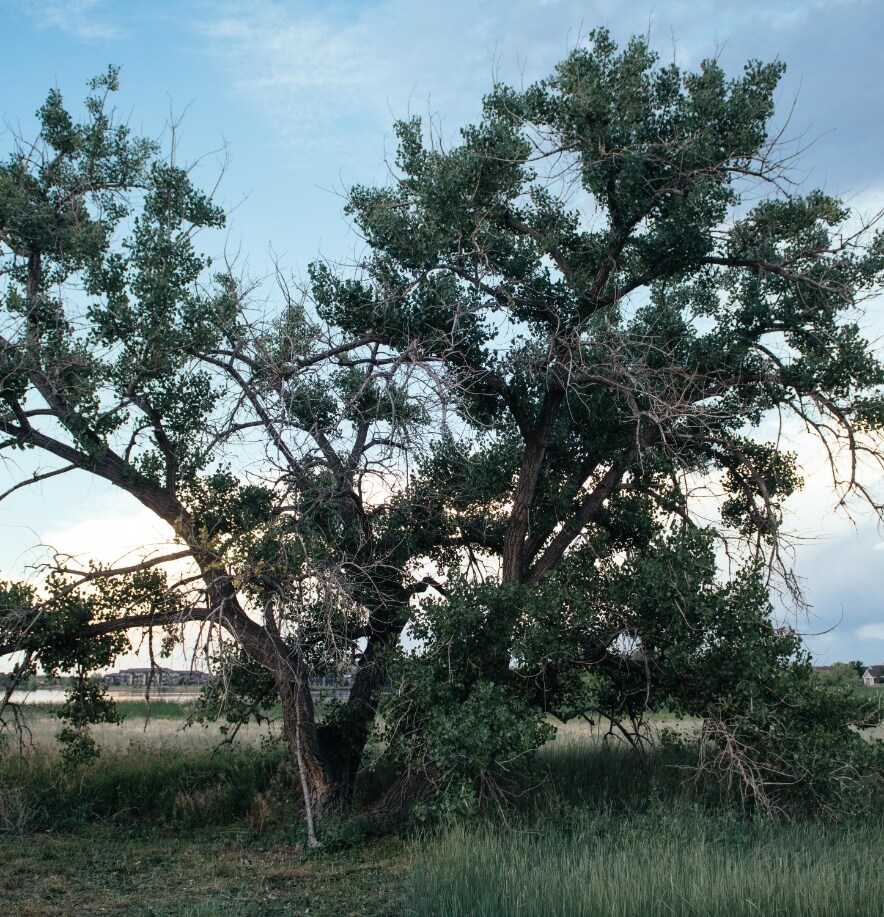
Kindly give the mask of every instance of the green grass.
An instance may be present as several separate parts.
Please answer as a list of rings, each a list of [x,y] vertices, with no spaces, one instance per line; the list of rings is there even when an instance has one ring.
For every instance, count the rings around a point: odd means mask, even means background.
[[[0,847],[0,901],[4,913],[25,917],[111,914],[149,917],[212,917],[226,915],[306,914],[316,917],[390,917],[401,914],[402,873],[408,863],[406,849],[398,842],[377,843],[328,855],[308,857],[289,831],[277,830],[257,834],[247,829],[194,829],[182,834],[158,829],[122,830],[100,825],[75,833],[6,837]]]
[[[884,914],[884,898],[881,894],[879,846],[884,828],[884,809],[861,819],[834,824],[812,819],[791,823],[742,816],[726,807],[717,786],[692,779],[690,748],[675,743],[639,756],[616,744],[601,744],[584,731],[566,728],[511,785],[514,795],[504,822],[485,819],[473,824],[457,823],[428,832],[415,844],[404,913],[427,917],[539,915],[546,917],[619,917],[768,915],[826,917]]]
[[[158,699],[152,700],[149,705],[144,699],[128,700],[116,700],[117,711],[129,722],[142,722],[149,717],[155,719],[183,721],[198,710],[198,698],[194,695],[195,699],[181,702]],[[55,718],[62,705],[58,703],[29,704],[26,711],[28,716],[35,719],[46,718]]]
[[[406,913],[427,917],[541,915],[548,917],[652,917],[656,915],[705,915],[711,917],[778,915],[785,917],[851,917],[884,914],[878,851],[884,823],[879,819],[851,825],[789,824],[749,821],[663,806],[635,815],[574,810],[567,822],[506,831],[498,827],[454,827],[422,842],[410,877]]]
[[[877,702],[880,706],[884,706],[884,687],[879,687],[860,685],[854,690],[865,699]]]
[[[169,701],[159,699],[151,701],[149,705],[144,700],[116,700],[117,711],[127,720],[143,721],[148,715],[152,718],[174,720],[184,720],[199,709],[198,699],[194,697],[192,701],[181,702]]]
[[[175,748],[134,745],[123,752],[107,752],[90,765],[68,773],[57,754],[35,754],[22,758],[7,754],[0,759],[0,832],[66,831],[97,823],[127,826],[166,826],[184,829],[209,825],[228,825],[241,821],[269,821],[274,810],[292,811],[297,797],[289,759],[281,747],[260,754],[252,747],[225,749],[218,752],[197,748]]]
[[[354,820],[325,827],[326,849],[311,856],[304,848],[297,781],[284,746],[250,737],[240,746],[217,751],[218,729],[179,730],[180,720],[153,720],[145,732],[140,722],[96,730],[103,750],[99,760],[70,774],[64,770],[53,736],[57,723],[45,714],[31,719],[35,744],[23,759],[9,749],[0,756],[0,912],[31,917],[74,914],[201,915],[311,914],[327,917],[350,914],[377,917],[401,913],[402,873],[409,856],[403,841],[376,837],[377,831]]]
[[[638,754],[621,742],[602,740],[578,726],[561,727],[557,739],[540,750],[525,772],[518,776],[518,808],[531,812],[536,819],[547,820],[560,810],[586,806],[632,812],[658,803],[683,802],[718,810],[722,803],[717,787],[709,783],[697,782],[691,767],[696,757],[688,743],[669,742]]]
[[[36,750],[23,760],[8,752],[0,757],[0,894],[4,910],[27,917],[59,914],[218,915],[300,914],[323,915],[543,915],[639,917],[662,915],[809,915],[883,915],[878,851],[884,826],[884,812],[834,825],[812,820],[793,824],[746,818],[724,808],[716,788],[686,779],[690,750],[676,743],[640,756],[601,741],[586,728],[570,726],[511,778],[504,822],[492,810],[468,822],[437,812],[435,826],[396,832],[358,819],[321,826],[322,852],[304,850],[297,781],[283,746],[252,737],[240,748],[212,753],[220,735],[210,729],[179,731],[180,720],[153,719],[146,733],[139,720],[101,732],[102,758],[73,774],[65,773],[52,740],[53,720],[35,719]],[[370,774],[360,798],[377,793]]]

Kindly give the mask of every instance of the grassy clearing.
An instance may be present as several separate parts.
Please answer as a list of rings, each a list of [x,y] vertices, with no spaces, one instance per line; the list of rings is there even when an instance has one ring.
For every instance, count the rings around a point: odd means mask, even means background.
[[[153,717],[145,730],[142,718],[132,718],[122,727],[105,726],[94,730],[102,747],[102,758],[72,774],[65,772],[53,737],[59,724],[46,709],[30,716],[33,743],[24,758],[9,749],[0,758],[0,911],[30,917],[103,914],[165,915],[204,917],[211,915],[307,914],[334,917],[349,914],[379,917],[401,913],[402,874],[409,857],[406,845],[395,837],[379,839],[357,821],[326,827],[326,850],[312,857],[304,850],[299,794],[287,751],[264,730],[246,729],[241,745],[216,751],[222,736],[216,726],[181,731],[182,718]]]
[[[164,699],[160,697],[147,702],[142,698],[130,698],[124,699],[114,698],[117,710],[128,724],[139,723],[152,719],[171,720],[181,724],[199,709],[198,697],[194,696],[192,700],[179,701]],[[61,703],[54,702],[50,703],[37,703],[25,705],[22,709],[27,717],[35,722],[44,719],[54,719],[61,708]]]
[[[225,740],[224,723],[214,723],[186,725],[188,717],[194,708],[190,705],[167,701],[157,701],[150,704],[150,716],[145,701],[121,701],[118,705],[125,718],[121,725],[101,723],[91,726],[90,731],[105,754],[118,754],[130,751],[169,749],[184,751],[211,750],[218,747]],[[56,716],[59,705],[31,705],[23,709],[27,720],[26,744],[41,756],[56,757],[59,750],[54,738],[64,725]],[[250,724],[239,729],[237,740],[240,745],[255,746],[278,735],[278,731],[265,725]],[[15,751],[15,742],[7,735],[7,753]]]
[[[416,855],[405,912],[423,917],[542,915],[551,917],[653,917],[657,915],[707,915],[711,917],[778,915],[785,917],[831,917],[882,914],[880,859],[876,853],[884,823],[880,819],[847,826],[815,824],[781,825],[714,816],[692,810],[660,807],[635,815],[573,810],[567,822],[509,832],[485,826],[470,830],[457,826],[425,841]]]
[[[101,825],[79,833],[6,838],[0,849],[0,898],[4,912],[27,917],[112,914],[160,917],[212,917],[222,915],[308,914],[317,917],[391,917],[402,913],[401,893],[402,875],[408,861],[404,846],[395,842],[368,845],[323,856],[307,857],[290,832],[278,831],[257,835],[248,830],[193,830],[184,835],[158,830],[113,830]]]
[[[0,758],[0,900],[7,912],[36,917],[60,914],[215,915],[301,914],[322,915],[564,915],[642,915],[800,915],[883,915],[877,851],[884,824],[882,813],[836,826],[817,822],[785,824],[741,818],[725,811],[713,787],[684,780],[689,754],[676,743],[641,756],[607,743],[586,726],[569,726],[513,779],[505,823],[489,815],[470,822],[444,820],[411,835],[357,820],[323,826],[324,851],[312,855],[304,849],[297,784],[285,749],[261,731],[250,732],[241,747],[213,753],[220,736],[216,728],[179,731],[179,719],[153,717],[145,732],[140,717],[101,734],[102,758],[73,775],[64,773],[52,737],[57,723],[44,713],[33,721],[36,751],[23,760],[8,752]]]
[[[185,720],[199,709],[198,698],[187,701],[152,700],[149,705],[143,700],[116,700],[117,711],[128,721],[141,721],[151,718],[180,721]]]

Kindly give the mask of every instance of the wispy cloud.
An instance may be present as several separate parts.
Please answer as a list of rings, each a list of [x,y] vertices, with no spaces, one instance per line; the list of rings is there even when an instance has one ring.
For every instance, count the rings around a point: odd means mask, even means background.
[[[862,640],[879,640],[884,641],[884,623],[871,623],[860,627],[857,631],[857,637]]]
[[[481,98],[490,88],[500,61],[510,66],[506,77],[519,82],[526,35],[530,35],[532,78],[541,76],[574,45],[583,14],[573,16],[574,30],[563,29],[563,7],[556,7],[556,15],[548,18],[535,2],[517,0],[505,14],[498,1],[476,9],[464,0],[452,0],[444,5],[428,5],[399,0],[353,5],[282,4],[273,0],[253,0],[222,6],[192,26],[204,37],[206,52],[231,75],[235,92],[262,113],[285,142],[297,147],[321,148],[346,156],[348,147],[364,160],[363,142],[377,142],[395,118],[444,111],[443,134],[448,138],[461,123],[478,115]],[[507,36],[508,30],[520,33],[518,42]]]
[[[107,0],[20,0],[16,2],[9,0],[0,0],[5,7],[14,8],[23,13],[39,28],[60,30],[78,39],[86,41],[111,40],[123,37],[125,29],[110,17]]]
[[[365,27],[358,19],[348,22],[310,12],[293,14],[273,3],[259,1],[233,5],[213,20],[194,26],[206,37],[208,50],[230,68],[235,92],[250,101],[271,123],[290,145],[307,148],[326,141],[330,133],[351,134],[356,123],[374,119],[384,110],[381,86],[391,78],[385,59],[379,59]]]
[[[608,26],[619,40],[650,32],[652,44],[666,57],[671,42],[673,54],[688,67],[726,47],[727,67],[738,69],[747,57],[785,56],[797,74],[820,69],[805,53],[796,24],[819,33],[825,20],[868,5],[869,0],[809,0],[783,3],[774,10],[757,0],[664,0],[653,5],[619,4],[609,0],[558,0],[553,4],[531,0],[488,0],[478,6],[470,0],[448,0],[443,4],[426,4],[405,0],[321,3],[316,0],[239,0],[207,6],[192,27],[202,35],[207,53],[232,81],[235,93],[258,110],[287,145],[337,152],[387,130],[391,121],[410,112],[444,112],[443,136],[450,137],[456,127],[477,115],[480,100],[497,75],[514,84],[543,77],[592,27]]]

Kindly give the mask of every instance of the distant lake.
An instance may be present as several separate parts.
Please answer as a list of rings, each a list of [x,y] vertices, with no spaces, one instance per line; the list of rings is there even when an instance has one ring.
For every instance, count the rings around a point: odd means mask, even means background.
[[[60,704],[65,701],[66,689],[56,687],[47,687],[29,691],[14,691],[11,698],[12,703],[27,705]],[[149,700],[153,702],[159,701],[175,703],[193,703],[199,699],[199,687],[195,687],[188,689],[164,688],[152,688]],[[346,701],[349,695],[349,688],[341,686],[310,688],[314,701],[322,700],[327,701],[333,700]],[[107,692],[112,699],[119,701],[144,701],[144,688],[133,689],[110,687]]]
[[[14,691],[11,697],[11,703],[27,705],[54,704],[64,703],[66,692],[64,688],[46,688],[32,691]],[[151,692],[150,699],[154,701],[160,701],[178,703],[186,703],[196,701],[199,696],[198,690],[188,691],[168,691],[154,688]],[[121,701],[128,700],[135,701],[144,700],[144,690],[124,690],[110,688],[108,692],[113,699]]]

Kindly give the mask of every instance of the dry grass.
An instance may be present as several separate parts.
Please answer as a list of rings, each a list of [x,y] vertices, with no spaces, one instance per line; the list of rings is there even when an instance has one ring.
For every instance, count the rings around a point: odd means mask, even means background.
[[[192,831],[183,836],[158,831],[124,832],[101,827],[75,835],[45,835],[7,839],[0,849],[0,898],[5,913],[29,917],[59,917],[97,915],[177,915],[181,917],[223,915],[309,914],[318,917],[382,917],[402,913],[399,891],[409,855],[399,843],[374,844],[324,857],[305,857],[303,847],[284,833],[257,837],[241,831]]]
[[[163,710],[161,715],[146,716],[146,706],[142,703],[137,705],[136,712],[129,712],[121,725],[103,723],[90,726],[90,732],[104,753],[118,754],[133,748],[152,750],[168,749],[200,751],[211,750],[222,744],[226,739],[224,723],[215,723],[187,725],[183,717],[177,718],[168,715],[169,711]],[[57,755],[58,747],[55,738],[63,724],[55,716],[52,708],[24,708],[28,725],[27,745],[41,755]],[[237,734],[237,742],[246,746],[258,746],[262,740],[279,735],[278,727],[251,723],[242,727]]]
[[[62,774],[54,739],[59,723],[44,711],[32,720],[34,744],[29,758],[0,757],[0,912],[30,917],[113,914],[189,916],[307,914],[322,917],[414,915],[579,915],[749,917],[759,914],[827,916],[881,913],[877,860],[869,855],[882,831],[880,814],[835,827],[812,821],[793,825],[743,819],[718,807],[695,783],[682,784],[678,745],[645,755],[628,754],[624,744],[599,741],[608,724],[569,723],[525,771],[525,786],[505,824],[486,820],[434,829],[417,841],[393,837],[370,842],[357,822],[323,825],[324,851],[315,856],[304,850],[293,774],[284,748],[261,745],[269,730],[249,727],[238,752],[211,753],[223,738],[218,725],[181,730],[181,719],[130,717],[122,727],[101,726],[95,732],[104,752],[98,762],[72,776]],[[663,719],[652,726],[691,733],[699,724]]]

